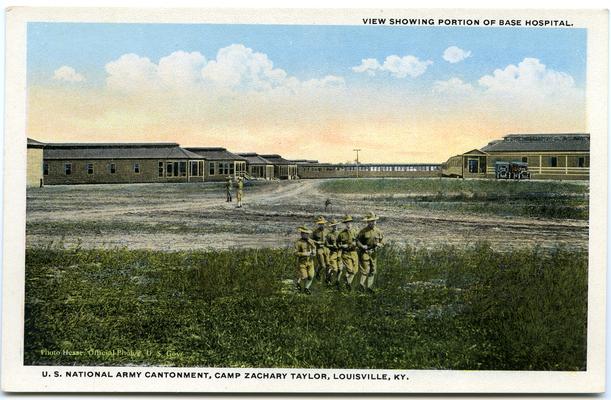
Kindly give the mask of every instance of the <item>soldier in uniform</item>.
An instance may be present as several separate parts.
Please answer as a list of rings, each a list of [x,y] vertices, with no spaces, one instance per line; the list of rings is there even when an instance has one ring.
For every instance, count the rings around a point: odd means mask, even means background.
[[[226,193],[226,202],[232,202],[232,182],[231,177],[227,177],[225,185]]]
[[[356,245],[357,243],[360,265],[359,269],[360,275],[360,290],[373,293],[372,287],[374,283],[375,276],[377,268],[377,251],[383,244],[383,234],[376,226],[376,222],[378,218],[373,212],[369,212],[362,220],[368,225],[361,230],[357,236]]]
[[[347,290],[351,290],[352,286],[351,285],[358,268],[358,258],[356,240],[356,233],[351,225],[353,220],[350,215],[346,215],[342,221],[345,225],[345,227],[339,234],[337,240],[337,245],[341,251],[341,255],[340,257],[342,265],[342,269],[339,274],[345,273],[343,277]],[[338,281],[340,278],[338,275]]]
[[[331,286],[334,282],[338,290],[340,288],[339,273],[340,256],[341,252],[337,243],[338,233],[337,226],[341,223],[334,219],[328,223],[329,230],[325,239],[325,246],[328,251],[327,283]]]
[[[311,232],[305,225],[298,228],[301,238],[295,242],[295,254],[297,257],[297,277],[295,284],[299,291],[303,290],[304,293],[311,294],[310,287],[314,278],[314,264],[313,259],[316,253],[316,245],[309,237]],[[302,286],[302,280],[303,282],[303,289]]]
[[[316,277],[318,280],[322,280],[322,276],[326,274],[328,263],[328,250],[325,246],[325,239],[327,232],[325,225],[327,222],[324,217],[321,216],[316,219],[317,228],[312,232],[312,239],[316,245],[316,268],[315,266]]]
[[[243,191],[243,185],[244,187],[243,180],[243,176],[242,178],[241,176],[237,178],[237,207],[240,208],[242,207]]]

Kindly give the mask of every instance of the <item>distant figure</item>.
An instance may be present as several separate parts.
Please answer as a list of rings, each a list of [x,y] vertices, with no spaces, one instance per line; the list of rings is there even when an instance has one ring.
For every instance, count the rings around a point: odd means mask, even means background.
[[[237,179],[237,207],[240,208],[242,207],[243,191],[243,177],[239,176]]]
[[[226,194],[226,202],[232,202],[232,181],[231,177],[227,177],[226,184],[225,182]]]
[[[329,206],[331,206],[331,204],[332,204],[330,199],[328,197],[325,201],[325,212],[327,211]]]

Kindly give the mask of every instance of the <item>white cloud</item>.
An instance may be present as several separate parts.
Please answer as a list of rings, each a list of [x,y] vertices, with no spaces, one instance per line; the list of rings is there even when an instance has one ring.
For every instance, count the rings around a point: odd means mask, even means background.
[[[195,87],[201,83],[202,79],[201,74],[201,70],[206,63],[205,57],[200,52],[193,52],[189,53],[182,51],[176,51],[167,56],[160,59],[158,64],[157,71],[159,78],[165,87],[172,88],[186,89]]]
[[[456,46],[451,46],[444,50],[443,56],[444,60],[450,63],[457,63],[471,56],[471,51],[467,51],[460,48]]]
[[[402,57],[391,55],[386,58],[381,69],[390,72],[394,77],[403,78],[407,76],[416,77],[421,75],[425,72],[429,65],[433,63],[431,60],[421,61],[417,57],[409,55]]]
[[[233,44],[218,50],[215,60],[207,60],[200,52],[177,51],[160,59],[157,65],[147,58],[132,54],[126,54],[117,59],[106,64],[107,78],[107,86],[112,89],[127,92],[138,92],[156,90],[184,92],[188,91],[210,89],[220,89],[241,92],[247,91],[264,92],[275,90],[282,92],[295,92],[306,89],[322,89],[343,87],[345,83],[343,78],[329,75],[322,78],[303,81],[289,75],[282,69],[276,68],[266,54],[258,52],[241,44]]]
[[[370,58],[362,60],[359,66],[352,67],[352,71],[359,73],[365,72],[371,76],[375,75],[376,71],[384,71],[389,73],[393,76],[399,78],[404,78],[408,76],[415,78],[425,73],[427,69],[433,62],[429,60],[424,61],[412,55],[408,55],[401,57],[397,55],[389,55],[381,65],[377,59]]]
[[[435,81],[433,85],[433,92],[436,93],[461,94],[467,94],[472,93],[474,89],[472,85],[463,81],[459,78],[454,77],[444,81]]]
[[[159,83],[158,78],[158,66],[145,57],[141,57],[135,54],[131,53],[122,55],[119,59],[107,63],[105,67],[106,71],[109,75],[107,78],[107,86],[112,89],[129,92],[138,91],[142,89],[151,89]]]
[[[54,71],[53,79],[56,80],[71,82],[81,82],[85,80],[84,76],[81,74],[76,72],[76,70],[70,66],[64,65]]]
[[[554,94],[568,94],[573,93],[577,90],[574,79],[568,74],[563,72],[559,72],[548,68],[536,58],[525,58],[517,66],[512,64],[507,66],[503,69],[498,69],[494,71],[492,75],[486,75],[480,78],[478,82],[483,87],[489,92],[500,94],[525,94],[531,96],[541,97]]]
[[[204,79],[215,83],[220,86],[246,90],[251,89],[256,91],[267,90],[280,86],[285,82],[287,75],[284,70],[273,67],[273,62],[268,58],[266,54],[256,52],[240,44],[233,44],[219,50],[215,60],[211,60],[202,70],[202,75]]]
[[[381,68],[381,66],[377,59],[373,58],[369,58],[365,59],[362,59],[361,64],[358,66],[352,67],[353,72],[361,73],[366,72],[368,75],[373,76],[375,75],[375,71]]]

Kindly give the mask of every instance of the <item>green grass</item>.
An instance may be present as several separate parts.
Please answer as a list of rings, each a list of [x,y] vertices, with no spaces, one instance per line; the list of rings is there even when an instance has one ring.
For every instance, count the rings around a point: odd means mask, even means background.
[[[292,277],[295,260],[288,249],[177,252],[40,248],[26,250],[25,365],[163,365],[188,366],[360,368],[585,370],[586,365],[587,253],[559,248],[549,253],[537,248],[498,254],[485,244],[467,248],[442,247],[434,250],[385,247],[379,258],[378,292],[372,296],[331,291],[315,285],[312,297],[295,293],[287,280]],[[80,356],[68,355],[62,351],[84,351]],[[44,351],[59,351],[60,355],[50,355]]]
[[[580,183],[529,181],[460,180],[456,179],[347,179],[322,182],[321,188],[328,193],[347,194],[364,194],[363,201],[387,204],[413,210],[449,211],[461,213],[507,216],[518,216],[544,218],[587,220],[589,216],[589,207],[588,186]]]
[[[562,194],[588,194],[588,186],[581,183],[554,181],[509,181],[445,179],[440,178],[436,179],[342,179],[325,181],[320,185],[323,191],[330,193],[378,194],[382,193],[395,194],[403,193],[424,194],[434,194],[441,193],[445,194],[460,193],[466,194],[483,193],[495,195],[533,193],[547,194],[551,193]]]

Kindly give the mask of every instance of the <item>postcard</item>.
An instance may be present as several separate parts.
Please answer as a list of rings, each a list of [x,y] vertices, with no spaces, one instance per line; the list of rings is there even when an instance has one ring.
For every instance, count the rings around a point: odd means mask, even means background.
[[[3,262],[2,390],[12,392],[493,393],[594,393],[604,391],[607,212],[608,12],[603,10],[459,10],[383,9],[335,10],[19,8],[7,8],[6,93]]]

